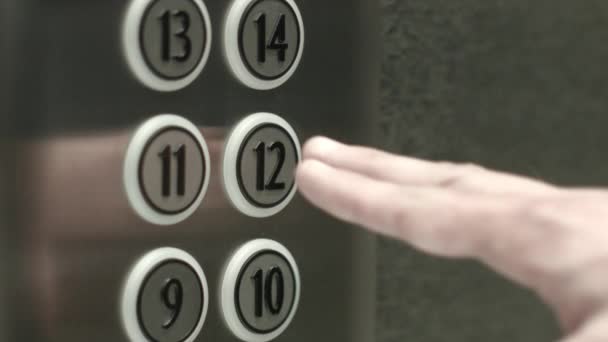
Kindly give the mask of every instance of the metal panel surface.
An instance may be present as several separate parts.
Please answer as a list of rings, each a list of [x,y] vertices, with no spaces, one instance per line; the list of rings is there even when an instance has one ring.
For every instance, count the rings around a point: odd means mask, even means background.
[[[213,31],[213,43],[208,64],[199,78],[190,86],[177,92],[161,93],[144,88],[130,73],[121,50],[122,21],[129,1],[37,0],[3,0],[2,14],[15,19],[5,24],[14,40],[9,50],[14,63],[2,63],[3,75],[12,74],[5,93],[11,94],[4,117],[11,120],[11,133],[1,147],[10,152],[2,154],[2,203],[6,204],[1,227],[3,250],[2,269],[11,268],[1,285],[12,289],[0,309],[4,324],[2,340],[40,342],[127,341],[119,316],[119,297],[128,272],[138,258],[152,249],[168,246],[184,249],[192,254],[206,271],[211,295],[207,320],[198,341],[236,341],[220,318],[219,289],[223,268],[236,247],[254,238],[271,238],[288,246],[299,264],[302,280],[302,296],[295,320],[279,341],[372,341],[373,337],[375,266],[373,237],[327,217],[298,197],[279,215],[266,219],[252,219],[238,213],[228,202],[222,188],[220,163],[224,141],[232,126],[248,114],[263,111],[279,114],[293,125],[302,141],[316,134],[327,134],[352,142],[369,143],[371,114],[375,112],[377,36],[376,4],[364,0],[298,1],[306,29],[306,42],[302,62],[292,79],[276,90],[256,91],[241,85],[229,72],[220,41],[229,1],[207,0]],[[209,145],[211,157],[211,183],[204,203],[190,219],[171,227],[159,227],[146,223],[131,210],[123,188],[122,173],[127,144],[136,127],[146,119],[163,112],[182,115],[199,126]]]

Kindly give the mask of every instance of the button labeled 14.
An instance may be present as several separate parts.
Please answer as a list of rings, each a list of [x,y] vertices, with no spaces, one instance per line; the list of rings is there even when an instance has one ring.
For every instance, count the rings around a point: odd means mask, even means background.
[[[277,88],[286,82],[295,72],[301,60],[304,46],[304,27],[300,11],[294,0],[235,0],[231,8],[226,21],[224,40],[225,52],[233,74],[246,86],[259,90],[267,90]]]

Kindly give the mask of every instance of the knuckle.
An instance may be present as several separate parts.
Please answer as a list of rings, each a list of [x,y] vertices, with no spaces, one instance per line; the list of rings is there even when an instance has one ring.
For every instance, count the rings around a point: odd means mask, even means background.
[[[382,208],[382,203],[385,203],[384,196],[386,196],[382,193],[371,192],[365,196],[358,196],[351,198],[348,206],[348,210],[347,214],[350,221],[361,223],[377,222],[378,218],[385,213],[387,208]]]
[[[464,163],[466,164],[462,164],[458,167],[460,168],[462,173],[467,175],[472,174],[477,174],[482,172],[486,169],[479,165],[472,163]]]
[[[392,214],[389,222],[393,227],[397,227],[401,230],[404,230],[408,227],[412,225],[413,217],[411,211],[407,207],[403,206],[399,206]]]
[[[349,210],[347,213],[347,220],[352,222],[353,221],[358,221],[360,217],[361,217],[363,212],[367,210],[368,204],[366,200],[365,200],[361,197],[355,197],[350,200],[350,202],[349,207],[348,205]]]
[[[547,244],[555,246],[559,241],[575,232],[572,228],[571,220],[579,221],[573,215],[573,205],[576,205],[570,201],[557,198],[535,198],[524,202],[518,207],[511,211],[514,222],[520,222],[521,228],[528,229],[528,234],[535,237],[532,242],[535,245]]]
[[[382,163],[384,158],[383,154],[381,153],[377,150],[371,148],[363,147],[358,147],[359,154],[358,157],[360,160],[370,165],[377,165],[375,164],[382,165],[379,163]]]
[[[457,164],[449,162],[442,162],[442,165],[446,168],[446,172],[447,176],[439,182],[439,186],[446,188],[454,188],[465,187],[469,184],[471,179],[486,169],[476,164],[469,163],[463,164]]]
[[[455,162],[448,161],[442,160],[444,161],[438,161],[436,164],[440,167],[447,172],[452,171],[457,168],[458,164],[454,163]]]
[[[468,162],[464,163],[460,163],[449,161],[447,161],[443,160],[445,161],[438,161],[437,164],[444,168],[447,171],[457,172],[469,171],[473,172],[478,171],[484,170],[485,169],[481,166],[477,164]]]
[[[410,234],[405,234],[411,230],[416,223],[415,209],[413,209],[410,201],[406,199],[402,199],[403,195],[398,189],[393,189],[385,195],[389,198],[394,199],[391,205],[392,208],[386,213],[385,219],[386,219],[385,223],[391,231],[397,233],[402,237],[406,238]]]
[[[534,220],[533,222],[543,223],[555,221],[557,216],[558,218],[561,212],[563,215],[564,205],[552,198],[546,198],[542,197],[540,198],[534,198],[527,201],[524,201],[519,209],[515,214],[521,214],[523,211],[523,217]]]
[[[425,227],[420,226],[421,223],[416,221],[415,217],[415,213],[409,207],[405,206],[399,206],[398,209],[393,212],[389,219],[389,222],[387,223],[392,234],[406,241],[410,241],[413,237],[413,232],[418,231],[424,230]]]

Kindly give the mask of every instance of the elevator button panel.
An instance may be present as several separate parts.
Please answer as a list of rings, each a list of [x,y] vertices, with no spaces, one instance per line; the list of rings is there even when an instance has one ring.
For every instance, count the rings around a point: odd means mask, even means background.
[[[295,170],[301,158],[301,147],[297,136],[290,124],[277,115],[268,113],[259,113],[248,116],[235,126],[226,143],[223,161],[223,174],[224,188],[233,206],[248,216],[262,218],[277,214],[287,206],[296,193]]]
[[[12,186],[0,187],[0,201],[9,204],[10,215],[0,215],[0,233],[10,246],[0,268],[14,268],[16,260],[29,260],[17,264],[15,272],[29,276],[8,279],[10,287],[19,288],[19,298],[0,304],[0,341],[217,342],[306,342],[325,339],[334,342],[364,342],[373,340],[373,304],[374,238],[315,210],[297,197],[296,170],[302,159],[301,140],[320,133],[350,141],[366,141],[376,99],[375,84],[379,46],[377,0],[116,0],[40,1],[0,0],[1,31],[0,85],[7,98],[6,127],[19,127],[21,122],[36,123],[5,137],[0,161],[7,169],[0,181]]]
[[[171,248],[161,248],[148,253],[137,262],[128,277],[123,291],[122,304],[122,315],[123,325],[129,338],[133,342],[193,342],[201,332],[207,312],[209,300],[209,292],[206,277],[201,267],[192,256],[182,250]]]
[[[264,342],[272,340],[281,335],[290,324],[297,310],[300,294],[300,277],[297,265],[292,255],[286,247],[275,241],[263,239],[259,239],[247,243],[238,249],[227,265],[222,283],[221,302],[225,322],[234,335],[244,341],[253,342]]]
[[[285,83],[293,74],[297,68],[303,54],[304,40],[304,27],[301,13],[294,0],[236,0],[232,6],[227,18],[224,38],[227,59],[234,75],[244,84],[254,89],[263,90],[273,89]]]
[[[211,33],[210,18],[206,7],[202,0],[132,0],[128,10],[124,27],[123,48],[129,65],[133,73],[143,84],[152,89],[160,91],[174,91],[185,87],[195,80],[203,69],[208,58],[211,45]]]
[[[147,121],[139,127],[132,138],[128,148],[124,166],[124,184],[130,204],[137,214],[142,218],[152,223],[160,225],[169,225],[178,223],[189,217],[200,205],[205,195],[209,183],[210,167],[210,160],[208,148],[204,138],[194,124],[183,118],[175,115],[159,115]]]

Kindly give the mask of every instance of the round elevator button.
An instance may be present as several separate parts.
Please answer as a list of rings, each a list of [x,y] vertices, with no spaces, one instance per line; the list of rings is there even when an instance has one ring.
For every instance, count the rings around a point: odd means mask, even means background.
[[[298,306],[300,293],[300,278],[297,265],[292,255],[283,245],[271,240],[259,239],[250,242],[239,248],[230,261],[226,269],[222,284],[221,300],[224,320],[234,335],[244,341],[257,342],[265,342],[274,339],[283,333],[292,321]]]
[[[297,17],[292,7],[286,2],[282,0],[266,0],[252,3],[242,18],[241,25],[240,48],[243,59],[250,71],[261,79],[270,80],[278,78],[287,72],[296,59],[299,49],[300,31]],[[260,41],[266,42],[266,34],[262,32],[262,28],[267,29],[267,25],[273,22],[277,23],[273,39],[269,44],[260,45]]]
[[[124,27],[123,46],[128,63],[136,77],[145,85],[155,90],[162,91],[172,91],[180,89],[188,85],[199,75],[208,59],[211,41],[211,29],[208,11],[202,0],[133,0],[128,10]]]
[[[237,283],[236,292],[236,304],[238,313],[244,323],[253,331],[261,333],[271,332],[280,327],[291,311],[295,297],[295,283],[294,272],[289,263],[284,256],[274,251],[260,251],[252,257],[243,267]],[[261,290],[265,292],[265,302],[256,297]]]
[[[191,123],[185,119],[174,115],[160,115],[147,121],[137,130],[130,143],[125,161],[124,172],[124,184],[130,204],[137,214],[144,219],[154,224],[167,225],[179,223],[189,217],[199,206],[206,192],[209,180],[209,153],[206,143],[199,130]]]
[[[208,285],[203,270],[190,254],[174,248],[161,248],[147,254],[137,262],[130,274],[125,285],[122,298],[122,316],[124,328],[131,342],[190,342],[195,340],[199,334],[205,321],[208,305]]]
[[[233,4],[228,16],[225,29],[225,47],[229,65],[237,78],[246,85],[252,88],[260,90],[266,90],[278,87],[284,83],[292,76],[299,64],[302,56],[304,43],[304,27],[301,14],[294,0],[236,0]]]
[[[249,116],[241,121],[233,130],[226,143],[223,162],[223,173],[224,187],[231,202],[237,209],[248,216],[261,218],[271,216],[276,214],[285,208],[294,196],[296,191],[295,178],[295,169],[301,158],[301,150],[298,138],[292,127],[283,119],[276,115],[267,113],[258,113]]]

